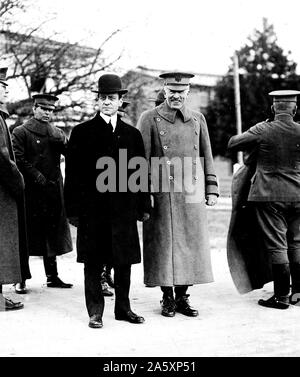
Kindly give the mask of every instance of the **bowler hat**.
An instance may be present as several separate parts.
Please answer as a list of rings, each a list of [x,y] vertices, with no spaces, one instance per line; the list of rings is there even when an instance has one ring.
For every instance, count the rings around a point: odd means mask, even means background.
[[[8,84],[6,82],[6,76],[8,68],[9,67],[2,67],[4,68],[0,68],[0,83],[1,83],[6,86],[8,86]]]
[[[55,109],[55,102],[59,100],[59,98],[53,95],[43,93],[45,94],[37,94],[32,96],[35,105],[40,105],[46,107],[47,107],[50,109]]]
[[[108,94],[119,93],[120,95],[124,94],[128,92],[128,90],[122,88],[122,84],[121,80],[119,76],[114,74],[105,74],[101,76],[100,77],[98,81],[98,89],[97,91],[93,90],[93,92],[98,93]]]

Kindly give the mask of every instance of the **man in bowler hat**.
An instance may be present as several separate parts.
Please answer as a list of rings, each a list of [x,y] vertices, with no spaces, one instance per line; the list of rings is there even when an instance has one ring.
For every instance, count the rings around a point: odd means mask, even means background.
[[[274,294],[268,299],[259,299],[258,304],[265,307],[279,309],[287,309],[290,304],[297,304],[300,300],[300,125],[293,120],[297,109],[297,96],[300,92],[293,90],[279,90],[268,93],[274,98],[272,108],[275,120],[258,123],[240,135],[233,136],[229,141],[228,148],[232,151],[245,151],[250,152],[255,150],[256,158],[256,169],[251,181],[250,190],[248,196],[248,202],[252,202],[259,227],[264,250],[270,263],[274,282]],[[253,270],[252,275],[253,279],[258,271]],[[290,276],[292,284],[292,288],[290,296]],[[261,265],[256,268],[261,271]]]
[[[2,289],[2,285],[16,283],[24,278],[29,278],[31,277],[27,260],[27,249],[26,234],[24,212],[24,179],[16,164],[10,136],[6,122],[6,119],[9,115],[5,105],[7,101],[7,88],[6,75],[8,68],[0,68],[0,215],[0,310],[14,310],[23,308],[23,303],[19,302],[15,302],[3,296]]]
[[[71,223],[77,225],[77,261],[84,263],[84,280],[86,307],[90,318],[88,327],[100,329],[103,325],[104,298],[100,285],[100,275],[103,264],[112,265],[114,270],[115,300],[114,314],[116,320],[122,320],[137,324],[144,323],[144,318],[132,311],[129,298],[131,265],[141,261],[140,249],[137,225],[137,220],[144,221],[149,217],[150,201],[147,192],[138,191],[134,193],[128,186],[122,189],[119,185],[119,169],[121,164],[126,164],[122,172],[128,176],[137,169],[128,169],[128,161],[135,157],[144,157],[144,148],[142,138],[138,130],[122,121],[117,113],[122,104],[122,96],[128,91],[122,88],[121,78],[114,74],[104,74],[98,79],[97,104],[100,110],[93,119],[74,127],[71,134],[66,157],[65,184],[65,196],[67,213]],[[99,176],[107,171],[98,165],[104,160],[113,161],[115,168],[108,172],[107,179],[115,187],[111,189],[107,186],[97,184]],[[119,160],[119,151],[126,151],[127,161]]]
[[[15,128],[12,133],[13,147],[15,152],[17,164],[25,179],[26,218],[29,250],[29,256],[43,256],[44,267],[47,280],[47,287],[54,288],[71,288],[72,284],[63,282],[58,276],[57,261],[56,256],[72,252],[72,243],[69,225],[65,212],[63,197],[63,181],[60,166],[61,155],[65,154],[67,141],[63,131],[49,122],[56,107],[57,97],[50,94],[38,94],[33,96],[33,117],[22,125]],[[16,293],[23,294],[27,293],[25,279],[15,286]]]

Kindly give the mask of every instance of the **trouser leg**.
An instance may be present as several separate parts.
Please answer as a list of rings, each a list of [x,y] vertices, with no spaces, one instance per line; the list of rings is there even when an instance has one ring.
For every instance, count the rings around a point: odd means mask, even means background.
[[[272,267],[273,276],[274,284],[274,294],[276,298],[280,299],[288,297],[290,290],[290,270],[288,262],[287,264],[273,264]]]
[[[174,291],[175,289],[175,299],[179,299],[181,297],[186,296],[188,288],[188,286],[175,286]]]
[[[162,292],[163,292],[163,299],[168,298],[170,298],[174,300],[174,298],[173,287],[169,286],[162,286],[160,287]]]
[[[48,279],[53,278],[58,276],[57,265],[56,256],[50,256],[52,257],[44,256],[43,259],[45,273]]]
[[[95,314],[99,314],[102,317],[104,309],[104,297],[102,291],[100,287],[99,280],[100,270],[99,265],[86,263],[84,265],[84,287],[86,307],[90,317]]]
[[[0,294],[2,294],[2,284],[0,284]]]
[[[115,313],[125,313],[131,310],[129,297],[130,285],[131,269],[131,265],[120,265],[118,266],[114,266],[114,273],[115,295]]]

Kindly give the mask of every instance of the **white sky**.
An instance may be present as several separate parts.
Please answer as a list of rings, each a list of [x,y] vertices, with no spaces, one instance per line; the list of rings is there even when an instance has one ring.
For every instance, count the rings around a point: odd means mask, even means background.
[[[55,18],[48,27],[55,25],[56,30],[63,31],[66,39],[73,42],[80,41],[95,47],[105,39],[110,33],[119,28],[123,30],[110,46],[110,53],[117,55],[124,48],[124,57],[119,64],[126,68],[144,65],[150,68],[169,69],[179,69],[201,73],[213,73],[222,74],[226,73],[233,52],[244,45],[248,36],[253,34],[254,29],[262,29],[262,18],[267,16],[269,23],[274,25],[278,39],[278,43],[286,52],[290,50],[292,59],[300,66],[300,35],[299,28],[300,0],[290,0],[285,2],[281,0],[146,0],[42,0],[35,0],[36,14],[33,18],[31,13],[26,14],[33,20],[43,19],[46,12],[56,12]]]

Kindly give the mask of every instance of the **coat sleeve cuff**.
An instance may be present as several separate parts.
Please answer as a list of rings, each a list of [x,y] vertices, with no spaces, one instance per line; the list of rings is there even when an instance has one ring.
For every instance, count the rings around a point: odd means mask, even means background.
[[[205,190],[206,195],[213,194],[219,196],[219,194],[218,181],[216,176],[212,174],[207,174],[205,178]]]

